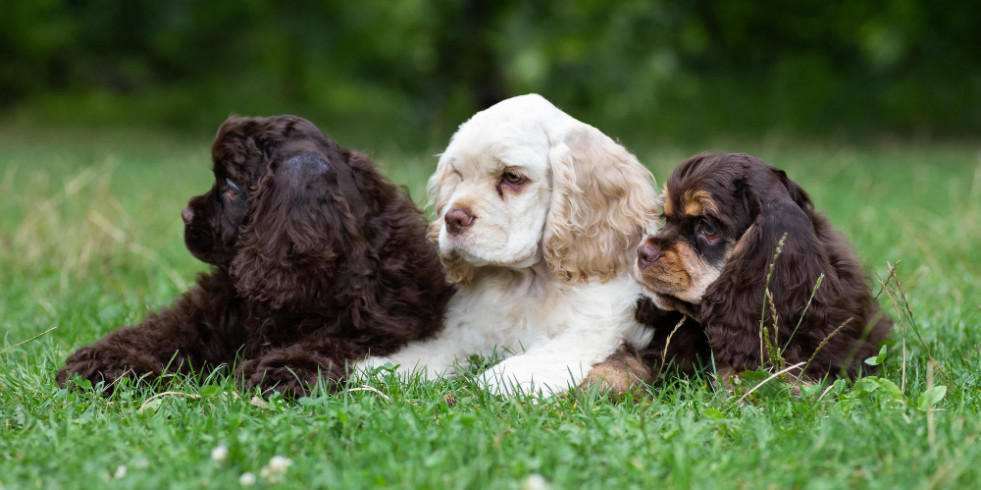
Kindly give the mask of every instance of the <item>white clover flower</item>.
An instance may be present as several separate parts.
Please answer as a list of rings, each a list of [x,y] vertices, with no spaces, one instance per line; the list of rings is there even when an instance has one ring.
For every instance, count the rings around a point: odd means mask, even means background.
[[[228,452],[228,447],[223,444],[212,449],[211,454],[211,460],[218,462],[222,462],[226,460]]]
[[[113,478],[116,479],[120,479],[124,477],[126,475],[127,469],[126,465],[119,465],[115,470]]]
[[[551,487],[545,478],[542,475],[535,473],[530,474],[521,482],[520,487],[521,490],[549,490]]]
[[[256,480],[256,475],[250,472],[245,472],[240,476],[239,481],[240,485],[245,486],[251,486],[255,484],[257,479]]]
[[[276,455],[271,458],[268,467],[271,473],[285,473],[289,467],[294,463],[291,459],[282,456]]]
[[[287,470],[293,463],[291,459],[277,455],[272,457],[267,465],[261,469],[259,476],[270,483],[278,483],[285,474]]]

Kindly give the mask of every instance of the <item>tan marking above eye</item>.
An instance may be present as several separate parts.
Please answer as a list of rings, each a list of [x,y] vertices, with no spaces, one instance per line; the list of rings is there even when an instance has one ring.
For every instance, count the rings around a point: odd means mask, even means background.
[[[717,205],[709,192],[702,190],[687,190],[683,196],[684,204],[684,213],[691,216],[701,216],[709,213],[713,213],[717,212]]]

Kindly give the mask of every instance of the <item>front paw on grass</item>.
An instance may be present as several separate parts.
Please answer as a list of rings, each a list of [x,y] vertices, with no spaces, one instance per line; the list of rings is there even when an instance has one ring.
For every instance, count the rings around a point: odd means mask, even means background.
[[[88,390],[95,389],[109,395],[122,385],[142,381],[152,374],[137,375],[136,371],[130,366],[120,363],[106,364],[94,361],[83,361],[67,365],[58,371],[55,378],[58,385],[63,388],[79,388]]]
[[[316,373],[309,373],[301,369],[295,370],[287,366],[268,365],[258,360],[249,360],[239,365],[236,371],[237,376],[245,390],[251,392],[257,389],[261,395],[267,396],[273,393],[278,393],[287,398],[294,399],[309,395],[320,379]]]

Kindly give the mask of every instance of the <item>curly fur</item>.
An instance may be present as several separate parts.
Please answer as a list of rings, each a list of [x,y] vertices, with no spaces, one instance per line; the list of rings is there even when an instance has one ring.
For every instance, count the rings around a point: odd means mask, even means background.
[[[658,204],[656,196],[650,189],[654,178],[626,149],[593,127],[585,126],[572,131],[564,140],[557,141],[550,151],[554,189],[544,241],[543,255],[558,280],[573,284],[588,281],[590,277],[607,280],[628,269],[634,258],[633,248],[645,234],[655,217],[654,211]]]
[[[625,345],[645,346],[650,336],[634,318],[640,287],[629,276],[629,264],[644,233],[653,227],[658,202],[652,176],[628,151],[595,128],[573,118],[536,94],[513,97],[473,116],[455,133],[429,182],[430,196],[438,217],[430,226],[430,238],[437,244],[451,280],[463,285],[448,305],[446,327],[435,339],[412,343],[388,357],[369,358],[368,365],[392,361],[405,371],[420,369],[433,376],[449,374],[454,365],[473,355],[505,354],[507,358],[482,374],[490,392],[510,394],[520,391],[548,394],[578,385],[592,366]],[[471,218],[466,225],[457,225],[451,213]],[[609,385],[630,386],[612,378]]]
[[[690,368],[697,357],[705,358],[710,350],[719,371],[754,369],[774,362],[765,346],[761,350],[760,323],[767,326],[773,345],[784,350],[780,353],[788,365],[811,361],[805,375],[816,379],[826,374],[852,376],[861,372],[863,360],[875,354],[879,344],[886,339],[893,322],[882,314],[869,289],[866,276],[845,238],[831,228],[826,218],[816,211],[806,192],[777,168],[747,154],[700,154],[681,163],[668,178],[664,200],[666,225],[640,247],[635,275],[653,302],[640,310],[647,321],[662,321],[663,310],[680,310],[693,316],[704,335],[700,335],[691,319],[681,337],[672,338],[669,357]],[[785,240],[768,283],[773,305],[766,299],[767,275],[782,236]],[[646,354],[662,362],[660,349],[653,345]],[[807,303],[820,276],[825,276],[809,307]]]
[[[139,325],[120,328],[70,356],[56,378],[63,387],[73,373],[93,382],[111,382],[123,375],[156,377],[162,374],[238,362],[235,374],[248,386],[296,395],[305,393],[321,379],[331,383],[345,376],[345,363],[364,357],[368,352],[391,353],[410,341],[426,338],[442,327],[445,306],[454,289],[446,284],[439,258],[427,240],[423,216],[401,189],[384,179],[365,156],[342,147],[325,137],[312,123],[294,115],[265,118],[230,117],[219,129],[212,148],[215,182],[210,192],[192,199],[184,212],[186,246],[198,258],[215,266],[198,277],[196,285],[180,297],[172,307],[151,314]]]

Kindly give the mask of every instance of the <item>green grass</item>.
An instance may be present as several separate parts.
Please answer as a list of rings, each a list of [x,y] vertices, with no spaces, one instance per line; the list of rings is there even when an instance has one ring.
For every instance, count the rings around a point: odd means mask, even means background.
[[[704,149],[750,151],[787,170],[852,241],[858,254],[874,274],[885,279],[888,261],[896,263],[922,345],[907,322],[898,325],[879,377],[821,386],[796,398],[772,383],[744,400],[712,388],[707,378],[671,379],[640,397],[616,403],[597,397],[557,398],[542,402],[500,399],[480,392],[467,380],[397,383],[382,374],[366,389],[314,396],[292,404],[276,399],[257,404],[218,372],[201,383],[184,379],[167,380],[156,390],[127,386],[108,399],[85,390],[59,390],[52,377],[69,352],[172,301],[205,267],[183,249],[179,213],[187,198],[209,187],[208,142],[133,131],[96,134],[90,131],[48,132],[4,128],[0,135],[0,488],[161,488],[237,487],[242,473],[256,474],[256,486],[306,487],[514,488],[536,473],[556,488],[813,487],[967,487],[981,482],[981,297],[981,149],[972,145],[936,146],[880,145],[863,148],[769,142],[714,145],[710,148],[648,148],[626,141],[661,179],[686,155]],[[410,155],[382,151],[374,155],[394,180],[409,187],[417,201],[423,200],[425,178],[435,165],[434,151]],[[275,454],[293,459],[285,474],[261,475]],[[212,460],[212,449],[227,446],[227,459]],[[895,318],[894,304],[883,295],[883,306]],[[181,392],[148,401],[155,392]]]

